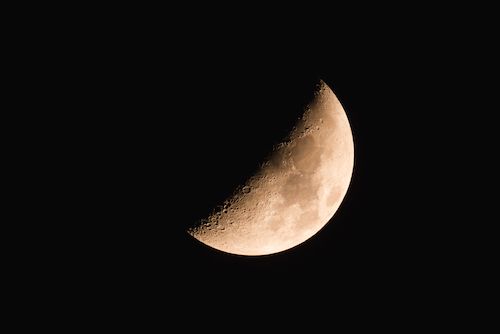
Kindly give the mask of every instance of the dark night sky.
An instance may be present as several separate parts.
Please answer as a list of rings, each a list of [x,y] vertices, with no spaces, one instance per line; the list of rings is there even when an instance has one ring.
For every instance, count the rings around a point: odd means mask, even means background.
[[[253,287],[279,285],[308,286],[312,289],[334,292],[344,284],[365,287],[414,274],[430,258],[420,237],[426,227],[415,223],[425,203],[414,202],[414,194],[408,191],[422,180],[415,172],[421,161],[415,158],[415,139],[407,140],[415,131],[418,109],[423,106],[422,93],[412,90],[407,78],[420,70],[413,64],[394,65],[392,53],[379,55],[368,45],[352,54],[341,52],[346,48],[329,43],[303,49],[303,53],[242,43],[235,45],[222,42],[197,50],[195,57],[168,62],[158,70],[159,58],[141,59],[143,66],[133,66],[123,79],[125,89],[116,91],[123,107],[117,109],[110,121],[114,128],[112,143],[105,156],[119,162],[109,171],[110,183],[121,199],[114,204],[123,218],[106,224],[105,235],[118,243],[110,245],[117,270],[125,269],[146,280],[149,276],[156,282],[165,279],[184,286],[235,284],[234,289],[240,291],[235,282],[242,281]],[[355,169],[349,192],[333,221],[314,237],[298,247],[276,255],[254,258],[229,255],[207,248],[185,234],[184,229],[192,220],[202,217],[251,173],[272,145],[285,135],[300,113],[300,106],[308,99],[306,87],[318,76],[330,85],[344,106],[351,123],[355,142]]]
[[[280,334],[306,320],[307,332],[316,333],[315,324],[326,324],[321,330],[334,332],[339,322],[347,322],[348,328],[405,325],[412,328],[436,321],[461,327],[470,313],[492,313],[495,299],[489,284],[498,261],[492,248],[499,243],[489,229],[498,223],[485,209],[497,207],[488,158],[498,156],[498,148],[482,148],[496,142],[497,122],[486,122],[484,112],[494,115],[498,105],[493,70],[486,58],[497,59],[492,51],[499,36],[488,37],[498,19],[483,19],[476,25],[470,3],[459,15],[456,3],[439,10],[436,5],[357,4],[350,14],[333,2],[291,14],[292,1],[275,11],[267,6],[205,3],[186,3],[186,9],[140,7],[137,3],[114,5],[44,8],[52,15],[27,6],[5,26],[15,46],[6,45],[5,52],[19,59],[19,64],[6,60],[5,69],[15,72],[16,80],[6,82],[10,89],[27,86],[12,96],[22,132],[7,120],[6,147],[19,141],[26,145],[11,158],[5,155],[5,164],[19,166],[20,176],[4,174],[28,200],[15,207],[14,223],[21,231],[19,239],[7,230],[3,238],[15,244],[6,246],[6,262],[15,262],[13,270],[4,265],[5,275],[21,285],[6,285],[6,290],[16,297],[6,308],[23,319],[15,324],[94,326],[93,319],[129,329],[134,321],[142,331],[149,325],[190,332],[200,325],[203,332],[224,329],[262,332],[276,324]],[[302,244],[281,253],[258,257],[235,256],[211,249],[186,234],[186,226],[207,214],[251,174],[273,146],[287,134],[308,98],[309,86],[320,77],[332,88],[346,111],[354,135],[355,163],[350,188],[335,216],[321,231]],[[5,195],[17,202],[17,193]],[[471,320],[475,326],[484,322]]]
[[[294,295],[317,297],[392,296],[397,299],[400,291],[416,296],[446,281],[450,267],[455,269],[460,257],[453,242],[454,229],[447,220],[442,197],[451,181],[450,170],[439,162],[449,151],[450,138],[441,134],[449,128],[450,98],[454,93],[443,88],[453,74],[453,68],[447,64],[448,54],[437,54],[435,42],[418,39],[419,32],[408,31],[403,39],[391,34],[391,29],[363,30],[347,40],[331,29],[321,35],[300,39],[293,33],[287,38],[249,34],[236,39],[214,31],[202,31],[180,42],[173,37],[164,45],[154,36],[114,42],[109,53],[94,54],[81,70],[97,83],[84,92],[91,98],[86,110],[94,110],[86,118],[96,132],[92,156],[99,158],[90,167],[89,182],[95,182],[100,190],[93,200],[105,213],[88,225],[86,232],[94,244],[92,270],[107,278],[116,291],[131,284],[153,294],[167,294],[171,291],[185,291],[185,300],[222,299],[239,304],[238,300],[261,300],[264,296],[287,297]],[[355,168],[348,194],[333,220],[319,233],[296,248],[274,255],[250,258],[221,253],[200,244],[185,233],[186,225],[203,216],[251,173],[272,145],[287,133],[308,97],[305,88],[316,78],[322,78],[334,91],[346,110],[353,131],[355,146]]]

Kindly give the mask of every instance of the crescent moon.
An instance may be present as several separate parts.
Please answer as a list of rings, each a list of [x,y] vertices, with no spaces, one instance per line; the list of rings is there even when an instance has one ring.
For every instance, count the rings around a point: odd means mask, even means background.
[[[340,102],[326,83],[321,80],[315,88],[314,98],[305,108],[302,116],[284,141],[274,147],[268,158],[261,165],[259,170],[242,185],[219,207],[213,210],[210,215],[187,230],[189,234],[206,245],[224,252],[241,255],[257,256],[281,252],[301,244],[319,231],[330,221],[346,195],[352,175],[354,162],[354,146],[352,133],[348,118]]]

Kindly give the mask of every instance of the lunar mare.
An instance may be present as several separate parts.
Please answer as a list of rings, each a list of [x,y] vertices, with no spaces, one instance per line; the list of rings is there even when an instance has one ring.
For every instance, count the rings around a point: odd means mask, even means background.
[[[287,250],[309,239],[328,223],[339,207],[348,189],[353,169],[354,159],[354,147],[352,133],[346,113],[335,95],[325,82],[320,81],[316,88],[313,100],[307,105],[301,118],[285,140],[274,148],[268,159],[262,165],[258,172],[250,178],[229,197],[221,206],[217,208],[207,217],[188,229],[188,233],[198,240],[209,246],[225,252],[242,255],[264,255]]]

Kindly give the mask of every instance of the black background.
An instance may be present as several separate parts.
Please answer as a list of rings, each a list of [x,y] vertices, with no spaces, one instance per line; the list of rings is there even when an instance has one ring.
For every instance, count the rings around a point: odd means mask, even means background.
[[[185,3],[187,8],[140,8],[137,4],[67,7],[25,7],[7,24],[6,69],[15,75],[7,80],[5,95],[15,102],[5,108],[15,121],[5,121],[7,150],[15,151],[3,163],[16,169],[3,177],[15,185],[4,206],[15,213],[4,224],[21,232],[16,235],[5,232],[7,262],[13,262],[12,269],[4,265],[5,276],[12,279],[5,288],[15,296],[7,309],[22,316],[16,325],[49,323],[64,326],[94,326],[96,320],[112,326],[137,326],[143,331],[149,324],[186,332],[196,328],[265,331],[269,323],[284,331],[306,321],[307,331],[316,332],[313,324],[324,324],[323,330],[341,326],[386,327],[460,326],[470,321],[476,331],[493,310],[496,262],[495,215],[486,212],[495,206],[495,189],[489,158],[496,158],[496,122],[487,121],[487,114],[495,115],[496,99],[494,67],[496,61],[493,10],[461,6],[357,4],[350,12],[336,3],[295,11],[291,3],[274,10],[267,7]],[[285,135],[300,113],[311,83],[319,78],[327,82],[344,106],[353,131],[355,150],[354,172],[349,190],[334,218],[315,236],[295,248],[270,256],[246,257],[222,253],[198,242],[185,233],[186,225],[205,215],[253,171],[272,146]]]
[[[199,37],[206,44],[186,49],[171,58],[163,58],[168,52],[157,53],[154,49],[137,57],[113,58],[108,60],[110,83],[104,93],[112,105],[99,108],[95,116],[102,124],[106,141],[97,143],[103,163],[98,173],[109,193],[102,205],[110,216],[96,223],[96,229],[102,231],[102,243],[110,257],[100,261],[103,269],[115,274],[124,271],[145,281],[168,280],[174,289],[179,288],[217,295],[229,291],[251,295],[256,290],[294,291],[299,294],[345,293],[345,289],[365,290],[374,293],[425,275],[438,266],[440,253],[436,253],[434,228],[425,215],[431,209],[433,196],[423,194],[434,151],[427,147],[427,137],[432,129],[421,113],[431,104],[433,92],[418,86],[424,76],[418,62],[406,60],[404,55],[417,50],[376,44],[350,49],[327,34],[320,43],[295,41],[285,46],[225,38]],[[276,255],[249,258],[222,253],[200,244],[185,233],[186,226],[205,215],[256,169],[272,145],[284,137],[300,114],[301,108],[310,97],[308,89],[319,77],[330,85],[344,106],[352,127],[355,145],[355,168],[348,194],[334,218],[322,231],[300,246]]]
[[[464,35],[424,30],[418,19],[405,24],[405,17],[387,23],[359,26],[353,22],[312,24],[277,26],[272,29],[255,22],[211,21],[195,29],[162,20],[140,20],[140,25],[126,24],[70,35],[75,44],[67,45],[61,63],[67,64],[60,82],[66,106],[75,111],[63,131],[76,140],[67,142],[64,173],[68,173],[68,189],[77,190],[78,198],[68,197],[67,214],[75,224],[65,225],[65,241],[74,252],[66,253],[83,294],[97,295],[119,305],[145,299],[144,306],[168,305],[186,314],[205,310],[212,318],[214,302],[223,306],[221,313],[257,304],[262,314],[281,308],[303,310],[320,303],[345,305],[361,303],[373,311],[386,302],[395,307],[421,301],[427,305],[445,299],[449,302],[464,296],[456,293],[457,279],[470,273],[472,237],[462,237],[470,231],[454,216],[463,199],[461,195],[468,178],[456,177],[456,161],[465,164],[461,150],[468,145],[462,127],[456,125],[468,107],[457,96],[464,92],[461,81],[468,71],[452,61],[462,49],[453,39]],[[199,243],[184,232],[187,225],[205,215],[253,172],[273,144],[285,136],[309,97],[307,88],[320,77],[333,89],[346,111],[353,132],[355,148],[355,167],[349,191],[333,219],[315,236],[295,248],[270,256],[246,257],[223,253]]]

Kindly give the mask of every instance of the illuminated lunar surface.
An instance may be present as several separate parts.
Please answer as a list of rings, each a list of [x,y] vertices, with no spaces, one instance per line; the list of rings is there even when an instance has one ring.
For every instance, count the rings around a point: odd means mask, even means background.
[[[242,255],[264,255],[283,251],[300,244],[310,238],[328,223],[339,207],[348,189],[352,173],[354,160],[354,147],[351,129],[345,112],[336,96],[324,82],[320,81],[316,88],[313,100],[307,105],[301,118],[285,140],[274,148],[268,158],[261,166],[259,171],[238,188],[221,206],[213,210],[209,216],[188,229],[188,233],[206,245],[225,252]]]

